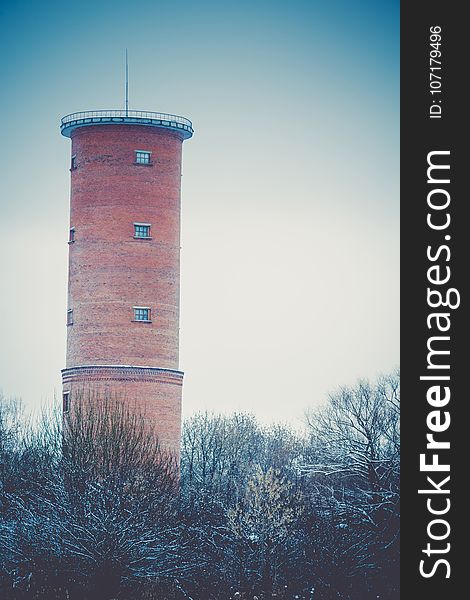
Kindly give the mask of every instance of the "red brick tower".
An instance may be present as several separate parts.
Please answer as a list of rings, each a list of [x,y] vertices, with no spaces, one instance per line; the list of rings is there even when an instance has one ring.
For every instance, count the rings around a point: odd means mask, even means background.
[[[180,200],[182,142],[193,135],[192,123],[184,118],[166,114],[125,110],[74,113],[61,119],[61,133],[72,140],[66,368],[62,371],[64,411],[69,411],[76,390],[89,389],[121,396],[136,405],[155,426],[163,446],[179,454],[181,423],[181,403],[183,374],[179,369]]]

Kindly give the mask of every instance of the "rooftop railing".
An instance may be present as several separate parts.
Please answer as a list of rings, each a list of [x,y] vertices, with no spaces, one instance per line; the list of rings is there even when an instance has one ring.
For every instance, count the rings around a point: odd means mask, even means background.
[[[71,128],[98,123],[139,123],[179,129],[189,133],[189,136],[186,133],[185,137],[189,137],[193,132],[192,124],[190,120],[180,116],[164,113],[134,110],[98,110],[96,111],[85,111],[72,113],[62,118],[60,127],[62,132]]]

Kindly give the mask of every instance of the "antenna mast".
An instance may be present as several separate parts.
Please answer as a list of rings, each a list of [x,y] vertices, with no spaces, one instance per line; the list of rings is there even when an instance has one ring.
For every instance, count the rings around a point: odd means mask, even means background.
[[[125,58],[126,58],[125,63],[125,108],[126,116],[128,116],[129,100],[129,92],[128,71],[128,51],[126,47]]]

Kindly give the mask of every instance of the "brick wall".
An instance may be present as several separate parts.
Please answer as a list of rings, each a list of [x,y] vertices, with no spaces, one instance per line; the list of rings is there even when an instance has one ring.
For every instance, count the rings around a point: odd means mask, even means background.
[[[160,442],[163,448],[169,450],[179,460],[181,430],[181,409],[183,373],[179,371],[151,368],[135,367],[90,366],[66,369],[62,370],[63,392],[71,392],[71,403],[74,403],[74,390],[78,399],[91,397],[98,401],[106,396],[113,398],[116,396],[129,404],[131,408],[144,417],[147,424],[156,431]]]
[[[179,293],[181,138],[177,133],[160,128],[135,125],[95,125],[78,128],[72,134],[72,154],[77,168],[71,170],[71,198],[70,227],[74,229],[74,241],[69,244],[69,279],[68,308],[73,310],[73,324],[67,327],[67,368],[88,365],[128,365],[178,370],[179,344]],[[124,370],[119,377],[107,377],[106,386],[139,401],[141,406],[160,423],[161,434],[168,445],[179,446],[181,411],[181,384],[164,382],[161,378],[142,379],[142,373],[128,381]],[[134,239],[134,222],[150,223],[152,240]],[[150,307],[152,323],[134,322],[133,306]],[[135,164],[135,150],[151,151],[151,165]],[[69,386],[74,376],[82,384],[87,375],[83,372],[73,375],[69,371]],[[97,383],[97,375],[89,373],[90,382]]]

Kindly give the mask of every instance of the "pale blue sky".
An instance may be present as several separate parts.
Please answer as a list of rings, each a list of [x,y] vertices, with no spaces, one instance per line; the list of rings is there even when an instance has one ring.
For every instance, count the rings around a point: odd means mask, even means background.
[[[65,316],[70,142],[59,134],[59,118],[73,111],[123,107],[124,48],[130,48],[130,108],[172,112],[192,119],[196,136],[184,144],[181,367],[186,373],[184,405],[186,415],[200,409],[253,411],[266,420],[280,419],[298,423],[306,407],[322,400],[331,388],[393,369],[399,363],[399,185],[399,2],[358,1],[179,2],[2,3],[0,9],[0,43],[2,55],[0,177],[0,255],[2,290],[0,297],[0,385],[6,393],[21,396],[30,407],[51,399],[60,388],[59,373],[65,362]]]

